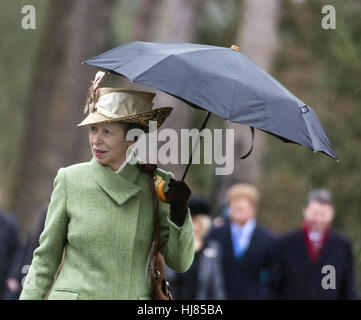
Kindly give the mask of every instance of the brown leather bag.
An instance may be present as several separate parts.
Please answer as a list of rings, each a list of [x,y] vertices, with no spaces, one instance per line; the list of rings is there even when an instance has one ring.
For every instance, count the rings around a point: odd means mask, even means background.
[[[162,255],[159,250],[159,228],[158,205],[158,198],[156,194],[154,176],[154,172],[149,172],[149,180],[153,203],[154,219],[154,229],[153,250],[150,264],[149,273],[149,282],[152,292],[152,300],[173,300],[169,287],[169,284],[166,280],[164,259]]]

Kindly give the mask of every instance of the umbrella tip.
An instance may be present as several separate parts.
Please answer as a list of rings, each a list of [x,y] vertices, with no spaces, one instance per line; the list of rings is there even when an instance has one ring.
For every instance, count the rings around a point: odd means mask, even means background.
[[[232,45],[231,48],[232,49],[236,51],[239,51],[239,47],[235,45]]]

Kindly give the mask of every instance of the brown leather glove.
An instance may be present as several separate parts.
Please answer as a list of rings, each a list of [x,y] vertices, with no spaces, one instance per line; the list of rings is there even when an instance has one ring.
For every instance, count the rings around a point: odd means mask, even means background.
[[[191,194],[191,191],[185,182],[181,181],[175,181],[172,177],[167,187],[169,187],[167,192],[165,192],[165,195],[168,200],[170,204],[170,218],[172,222],[173,222],[178,226],[182,226],[184,222],[187,211],[187,202]]]

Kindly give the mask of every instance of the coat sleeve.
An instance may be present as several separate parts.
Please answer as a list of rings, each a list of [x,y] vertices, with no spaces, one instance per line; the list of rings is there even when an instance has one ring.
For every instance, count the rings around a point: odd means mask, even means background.
[[[67,195],[65,170],[60,168],[54,181],[54,189],[52,193],[43,231],[40,237],[39,246],[34,252],[32,262],[25,280],[22,292],[20,296],[20,300],[31,300],[44,299],[51,287],[60,264],[67,237],[68,219],[66,208],[66,201]]]
[[[177,272],[186,272],[192,264],[194,256],[194,244],[193,227],[189,207],[183,224],[180,228],[170,220],[170,205],[166,203],[159,201],[159,217],[160,251],[163,255],[166,263],[170,268]],[[166,188],[167,188],[169,180],[174,177],[171,173],[162,171],[162,176],[166,181]]]

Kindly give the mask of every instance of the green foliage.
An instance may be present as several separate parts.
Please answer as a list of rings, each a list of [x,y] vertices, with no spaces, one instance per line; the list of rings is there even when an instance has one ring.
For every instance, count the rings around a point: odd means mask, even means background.
[[[200,18],[198,29],[196,42],[212,45],[229,47],[234,43],[234,39],[236,39],[237,34],[236,34],[238,25],[241,18],[241,2],[236,0],[223,1],[213,0],[204,2],[204,12]]]
[[[43,32],[43,22],[47,7],[47,1],[17,1],[4,1],[0,2],[1,23],[0,34],[0,55],[1,59],[0,68],[0,151],[0,179],[1,183],[0,188],[4,190],[5,205],[9,193],[12,188],[14,174],[22,160],[24,160],[19,158],[21,142],[25,132],[27,110],[32,107],[27,104],[27,99],[29,83],[34,72],[33,65],[37,50],[37,48]],[[36,30],[22,30],[21,21],[24,16],[21,12],[23,5],[33,5],[36,10]]]
[[[361,176],[359,172],[361,159],[360,139],[361,129],[361,94],[360,90],[361,76],[361,1],[336,1],[332,2],[336,9],[336,30],[324,30],[321,26],[322,15],[321,8],[330,1],[309,1],[303,4],[284,2],[284,11],[281,25],[282,47],[276,67],[276,77],[305,102],[312,106],[318,115],[340,161],[336,162],[321,154],[314,154],[302,147],[294,145],[284,145],[274,138],[270,138],[264,160],[262,218],[266,223],[279,231],[287,231],[299,225],[303,205],[307,194],[311,189],[321,187],[329,188],[333,194],[336,208],[335,227],[353,240],[358,273],[359,287],[361,288],[361,247],[361,212]],[[281,202],[280,198],[284,198],[286,203]]]

